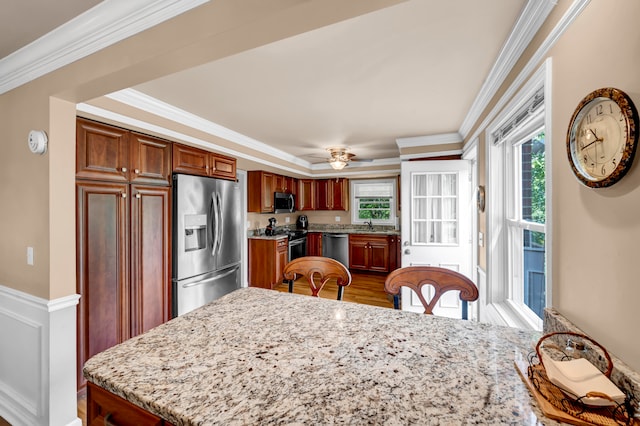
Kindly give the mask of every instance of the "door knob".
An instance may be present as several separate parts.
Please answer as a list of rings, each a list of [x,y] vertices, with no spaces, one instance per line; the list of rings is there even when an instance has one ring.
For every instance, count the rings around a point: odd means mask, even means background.
[[[409,241],[404,241],[403,245],[405,246],[409,246],[410,245]]]
[[[409,250],[408,248],[404,250],[404,254],[408,255],[411,254],[410,248]]]

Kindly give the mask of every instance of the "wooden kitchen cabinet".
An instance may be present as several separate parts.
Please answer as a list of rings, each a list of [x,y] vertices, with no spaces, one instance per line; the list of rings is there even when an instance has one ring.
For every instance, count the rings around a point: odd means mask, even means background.
[[[389,265],[389,273],[401,267],[401,252],[400,235],[389,236],[389,254],[390,258]]]
[[[173,159],[172,170],[176,173],[183,173],[204,176],[208,176],[208,158],[209,152],[188,146],[174,143],[173,146]]]
[[[76,122],[76,178],[99,180],[106,180],[118,182],[129,182],[129,158],[130,148],[129,144],[130,132],[127,130],[89,120],[78,118]]]
[[[209,153],[209,176],[217,178],[225,179],[230,180],[236,180],[236,159],[231,157],[224,156],[219,154]]]
[[[86,383],[82,374],[83,363],[93,355],[160,324],[170,319],[171,248],[170,243],[171,219],[171,143],[131,131],[79,118],[77,122],[76,217],[77,293],[81,295],[78,310],[77,356],[78,360],[78,388],[84,387]]]
[[[283,272],[284,268],[288,262],[288,240],[286,237],[277,239],[267,239],[253,238],[249,240],[249,269],[248,273],[250,286],[272,289],[283,281]]]
[[[170,426],[172,425],[159,417],[146,411],[126,400],[97,386],[92,383],[88,383],[87,390],[87,418],[86,424],[89,426],[100,426],[107,425],[136,426],[140,425],[151,426]]]
[[[212,177],[230,180],[236,180],[236,159],[189,146],[173,143],[173,172]]]
[[[307,232],[307,250],[308,256],[322,256],[322,232]]]
[[[316,180],[312,179],[298,179],[298,188],[296,200],[297,200],[297,210],[301,211],[316,210],[316,204],[317,200],[316,193]]]
[[[274,174],[274,191],[277,192],[290,193],[294,194],[297,192],[296,183],[297,180],[291,177],[286,176],[282,175]]]
[[[130,225],[131,231],[131,252],[130,256],[131,262],[131,337],[140,334],[169,320],[170,316],[171,273],[170,266],[171,241],[170,237],[171,223],[171,207],[170,188],[149,186],[131,185],[131,199],[130,203],[131,219]]]
[[[349,268],[352,269],[382,272],[390,272],[390,248],[391,244],[390,239],[396,237],[368,234],[351,234],[349,237]]]
[[[130,332],[129,216],[128,209],[129,184],[81,181],[76,183],[77,197],[77,236],[77,293],[81,295],[77,312],[78,320],[77,379],[79,388],[84,386],[86,382],[82,374],[82,366],[92,356],[129,338]]]
[[[165,185],[169,186],[171,182],[171,142],[112,126],[84,119],[78,118],[76,125],[76,178],[83,179]]]
[[[81,370],[85,361],[95,354],[170,320],[170,261],[171,200],[169,187],[133,185],[92,181],[77,181],[77,292],[81,295],[78,310],[78,387],[84,387],[85,381]]]
[[[130,133],[130,157],[129,182],[139,184],[146,184],[171,185],[171,168],[172,146],[170,142],[134,132]]]
[[[315,180],[307,186],[313,187],[308,191],[304,188],[305,192],[307,192],[312,199],[308,201],[306,198],[302,201],[313,207],[306,210],[348,210],[348,179],[342,178],[337,178],[333,179],[319,179]],[[299,198],[302,198],[302,194],[299,193]]]
[[[263,213],[270,213],[274,212],[274,196],[276,181],[274,173],[263,171],[249,171],[247,178],[247,196],[248,212]]]

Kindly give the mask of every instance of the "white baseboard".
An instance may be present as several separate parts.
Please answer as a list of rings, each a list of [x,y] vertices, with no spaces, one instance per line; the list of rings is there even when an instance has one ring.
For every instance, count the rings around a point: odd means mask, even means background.
[[[53,300],[47,300],[7,287],[0,285],[0,383],[0,415],[14,426],[27,425],[63,425],[80,424],[77,415],[76,382],[76,306],[79,299],[79,295],[72,295]]]

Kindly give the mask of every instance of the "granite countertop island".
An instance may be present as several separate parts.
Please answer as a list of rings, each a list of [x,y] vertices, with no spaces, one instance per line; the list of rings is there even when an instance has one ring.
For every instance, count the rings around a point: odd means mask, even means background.
[[[199,309],[182,316],[94,356],[84,365],[84,374],[88,381],[176,425],[243,424],[526,424],[557,424],[542,416],[514,367],[514,353],[528,353],[539,337],[536,333],[502,327],[255,288],[243,288]]]

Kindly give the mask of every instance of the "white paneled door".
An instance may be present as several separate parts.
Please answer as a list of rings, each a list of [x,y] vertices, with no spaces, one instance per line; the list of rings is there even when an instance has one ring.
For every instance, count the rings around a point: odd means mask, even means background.
[[[402,236],[402,266],[437,266],[452,269],[472,278],[471,268],[472,260],[471,215],[474,208],[472,197],[470,173],[471,163],[466,160],[436,160],[432,161],[403,161],[401,166]],[[434,315],[461,318],[461,303],[458,292],[449,292],[442,297],[434,310]],[[402,310],[423,312],[424,308],[417,296],[412,290],[402,287]],[[425,297],[428,301],[432,296],[432,286],[424,286]]]

